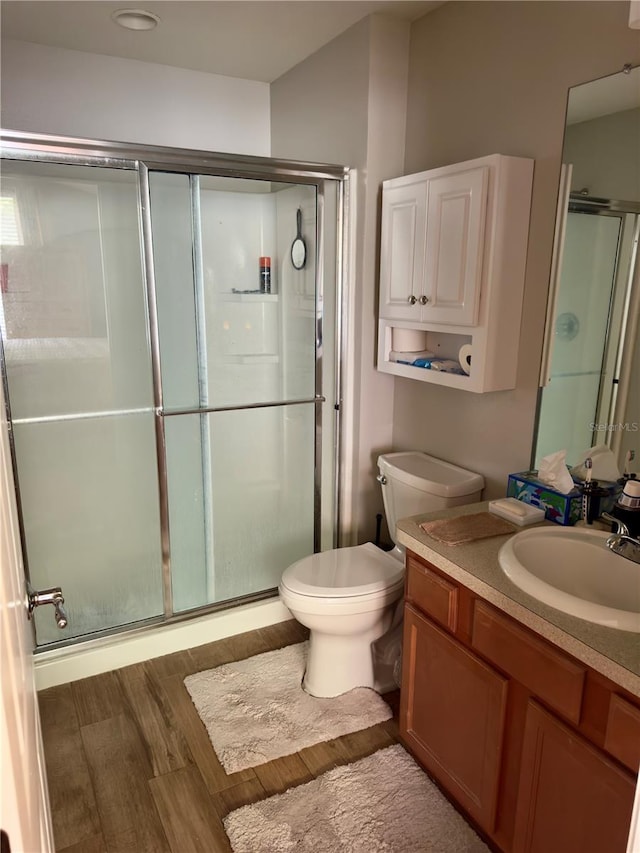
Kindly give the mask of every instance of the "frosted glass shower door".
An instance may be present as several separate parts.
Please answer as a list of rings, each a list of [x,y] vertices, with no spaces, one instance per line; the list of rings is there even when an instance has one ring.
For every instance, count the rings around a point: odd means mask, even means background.
[[[35,610],[37,641],[41,645],[120,626],[163,614],[163,608],[156,451],[145,289],[142,274],[136,172],[124,170],[3,160],[2,292],[0,322],[11,413],[28,572],[34,589],[62,586],[69,626],[58,630],[50,607]]]
[[[595,214],[569,211],[567,218],[565,240],[554,330],[555,334],[551,371],[551,380],[542,395],[536,452],[536,465],[544,455],[566,448],[568,464],[574,464],[581,452],[592,446],[595,437],[602,444],[602,434],[594,433],[600,390],[605,377],[605,356],[610,328],[622,220],[620,216]],[[567,436],[572,436],[568,447]]]
[[[333,408],[333,396],[324,404],[318,402],[324,372],[333,388],[333,338],[323,340],[320,318],[335,296],[333,269],[329,274],[328,294],[320,292],[317,273],[317,189],[315,185],[151,171],[149,178],[166,446],[173,606],[176,612],[274,589],[287,565],[315,551],[322,479],[319,475],[323,404]],[[298,209],[307,250],[306,264],[298,271],[291,264],[290,247],[296,236]],[[270,290],[261,289],[260,258],[270,259]],[[332,417],[326,421],[327,436],[332,439]],[[333,468],[333,455],[325,464]],[[334,324],[330,307],[331,336]]]
[[[246,596],[277,587],[284,567],[314,551],[314,435],[315,413],[313,404],[215,412],[204,415],[167,416],[165,425],[170,494],[172,574],[174,609],[178,611]],[[193,460],[202,449],[201,418],[211,441],[211,453],[206,470],[193,466]],[[202,554],[200,562],[187,563],[184,559],[186,549]],[[204,489],[211,488],[208,515],[204,515]]]

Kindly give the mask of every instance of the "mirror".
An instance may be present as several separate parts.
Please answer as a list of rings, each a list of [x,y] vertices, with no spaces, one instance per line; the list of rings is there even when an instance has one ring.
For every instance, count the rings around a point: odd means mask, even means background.
[[[542,456],[566,448],[568,464],[573,465],[581,453],[592,446],[605,444],[612,450],[622,473],[631,451],[636,453],[629,470],[639,471],[640,443],[640,285],[638,245],[640,218],[640,68],[626,68],[623,72],[572,88],[569,93],[563,152],[563,173],[556,225],[556,237],[541,380],[541,389],[533,462],[536,469]]]
[[[299,207],[296,214],[296,221],[297,233],[291,248],[291,258],[292,264],[296,270],[300,270],[305,266],[306,260],[306,245],[302,235],[302,211]]]

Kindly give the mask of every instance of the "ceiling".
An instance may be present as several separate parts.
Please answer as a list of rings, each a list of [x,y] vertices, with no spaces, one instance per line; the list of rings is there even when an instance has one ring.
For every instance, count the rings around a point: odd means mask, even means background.
[[[169,65],[199,71],[266,82],[273,81],[361,19],[374,12],[396,16],[412,21],[444,3],[422,0],[285,0],[230,0],[223,2],[204,0],[137,0],[118,2],[110,0],[2,0],[0,7],[2,37],[64,48]],[[142,8],[160,17],[160,24],[152,31],[132,31],[124,29],[111,21],[111,13],[121,8]]]

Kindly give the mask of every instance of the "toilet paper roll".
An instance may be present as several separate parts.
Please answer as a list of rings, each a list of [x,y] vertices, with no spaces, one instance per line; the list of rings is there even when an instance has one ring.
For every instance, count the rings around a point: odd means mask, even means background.
[[[467,375],[469,375],[471,371],[472,353],[472,348],[470,344],[465,344],[460,348],[459,352],[458,359],[462,368]]]
[[[396,328],[392,328],[392,344],[391,348],[393,351],[412,352],[419,352],[427,349],[426,340],[427,342],[427,333],[423,330]]]

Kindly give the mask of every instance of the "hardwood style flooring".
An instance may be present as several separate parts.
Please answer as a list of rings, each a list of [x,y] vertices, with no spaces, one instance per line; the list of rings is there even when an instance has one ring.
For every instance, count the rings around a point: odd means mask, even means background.
[[[337,765],[349,763],[398,741],[397,716],[398,692],[386,695],[395,717],[369,729],[324,742],[260,766],[229,775],[222,769],[182,680],[187,675],[304,640],[309,633],[296,622],[290,621],[42,691],[39,697],[56,850],[66,853],[230,853],[231,849],[221,821],[230,811],[310,780]]]

